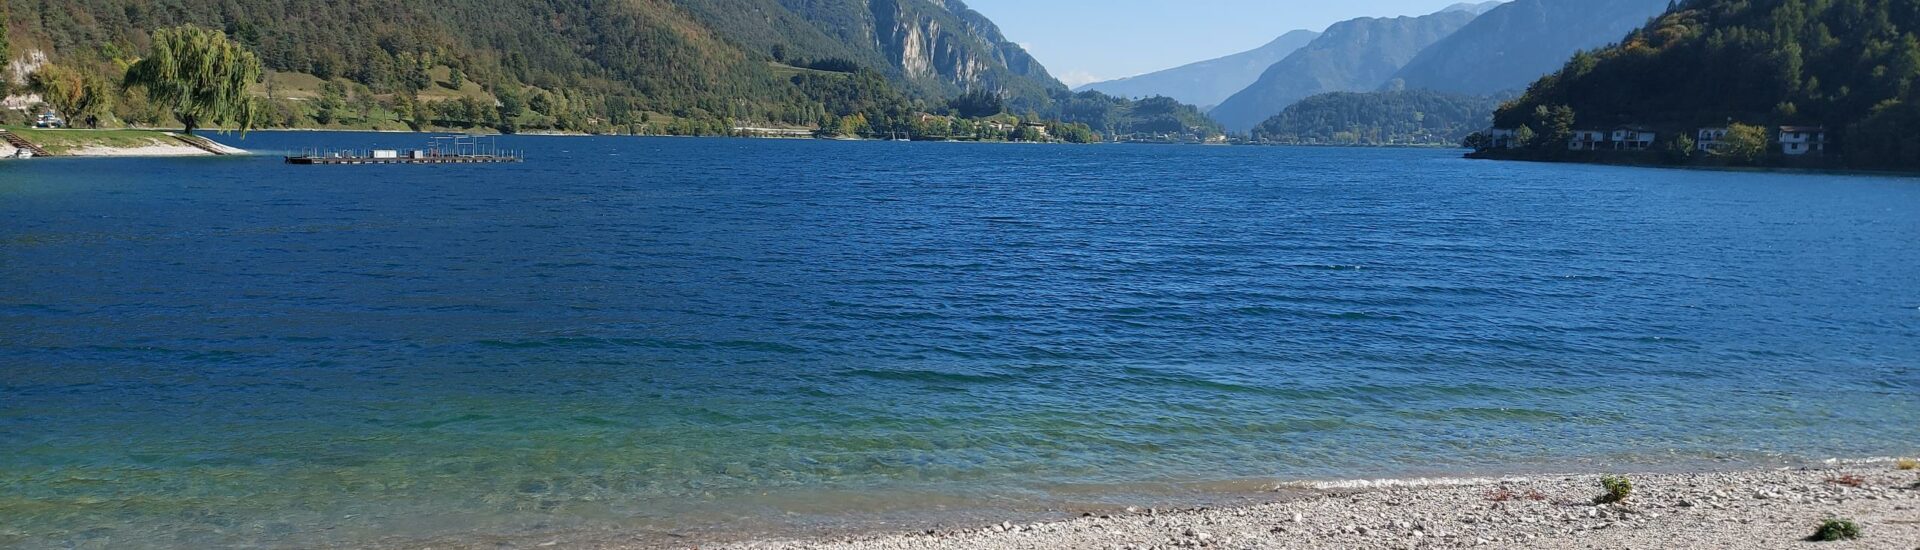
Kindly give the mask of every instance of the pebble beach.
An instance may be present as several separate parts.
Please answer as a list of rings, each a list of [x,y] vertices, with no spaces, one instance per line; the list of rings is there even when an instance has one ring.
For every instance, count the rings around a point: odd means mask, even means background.
[[[966,529],[832,539],[743,542],[718,547],[730,550],[1040,550],[1069,549],[1148,550],[1191,548],[1252,549],[1352,548],[1357,549],[1490,548],[1582,549],[1591,548],[1920,549],[1920,472],[1899,469],[1890,461],[1817,467],[1708,473],[1629,475],[1634,491],[1621,503],[1595,504],[1602,492],[1599,475],[1540,476],[1523,478],[1315,483],[1304,498],[1243,507],[1165,511],[1132,508],[1055,523],[1001,524]],[[1859,539],[1830,542],[1809,541],[1824,520],[1848,519],[1862,527]]]

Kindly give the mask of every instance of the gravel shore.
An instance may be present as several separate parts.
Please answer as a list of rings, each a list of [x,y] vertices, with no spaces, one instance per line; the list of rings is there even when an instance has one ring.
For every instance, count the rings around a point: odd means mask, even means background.
[[[1920,550],[1920,472],[1898,469],[1889,461],[1814,468],[1716,473],[1630,475],[1634,490],[1624,502],[1596,505],[1593,500],[1602,494],[1599,475],[1551,476],[1504,479],[1332,483],[1308,486],[1315,491],[1306,498],[1239,508],[1166,511],[1134,509],[1056,523],[1000,524],[984,528],[824,540],[757,541],[717,546],[729,550],[869,550],[926,549],[1008,550],[1221,548],[1236,549],[1352,548],[1357,549],[1472,548],[1584,549],[1589,548],[1889,549]],[[1852,541],[1815,543],[1808,540],[1824,519],[1850,519],[1862,527],[1862,537]]]

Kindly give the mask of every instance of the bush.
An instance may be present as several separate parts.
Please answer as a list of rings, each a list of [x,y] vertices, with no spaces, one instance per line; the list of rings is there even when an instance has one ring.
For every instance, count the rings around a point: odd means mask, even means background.
[[[1808,540],[1824,542],[1858,539],[1861,535],[1861,527],[1853,521],[1842,519],[1828,519],[1822,523],[1818,529]]]
[[[1624,476],[1609,475],[1601,477],[1600,484],[1606,493],[1594,499],[1596,504],[1606,504],[1622,502],[1631,495],[1633,488],[1631,480]]]
[[[1896,468],[1900,470],[1913,470],[1920,469],[1920,460],[1905,458],[1896,461]]]

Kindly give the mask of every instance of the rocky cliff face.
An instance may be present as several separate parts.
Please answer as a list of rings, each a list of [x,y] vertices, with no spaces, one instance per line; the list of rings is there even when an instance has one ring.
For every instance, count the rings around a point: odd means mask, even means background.
[[[993,23],[958,0],[867,0],[873,28],[874,47],[907,78],[956,89],[1063,88],[1041,65],[1019,46],[1005,39]]]
[[[755,24],[780,21],[783,17],[798,16],[809,29],[741,29],[728,35],[759,40],[748,47],[762,50],[781,43],[795,54],[811,58],[840,56],[891,73],[923,91],[944,94],[976,89],[999,91],[1012,99],[1023,97],[1045,102],[1046,91],[1066,88],[1021,47],[1005,38],[995,23],[960,0],[675,0],[690,9],[718,22],[739,25],[744,18]],[[757,13],[749,19],[735,16],[740,12]]]

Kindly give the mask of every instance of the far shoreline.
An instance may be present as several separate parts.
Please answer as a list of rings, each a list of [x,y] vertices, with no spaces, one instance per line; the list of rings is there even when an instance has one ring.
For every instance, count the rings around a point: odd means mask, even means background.
[[[1920,170],[1909,171],[1783,166],[1739,166],[1692,163],[1682,164],[1651,162],[1638,162],[1631,159],[1613,160],[1598,158],[1590,160],[1545,158],[1516,155],[1504,155],[1470,151],[1461,157],[1469,160],[1547,164],[1602,166],[1712,172],[1863,176],[1911,178],[1920,177]]]

